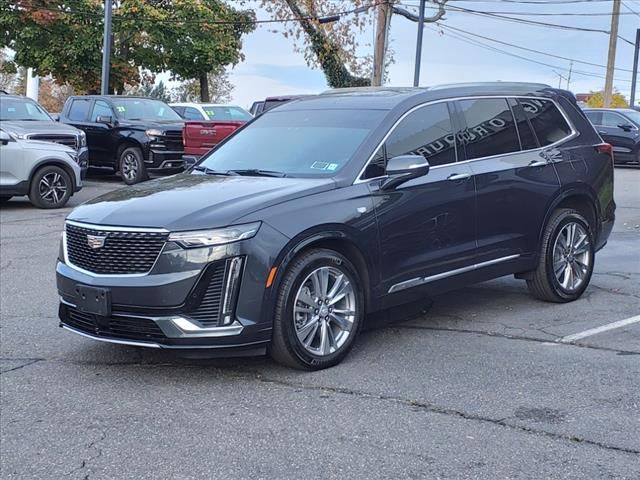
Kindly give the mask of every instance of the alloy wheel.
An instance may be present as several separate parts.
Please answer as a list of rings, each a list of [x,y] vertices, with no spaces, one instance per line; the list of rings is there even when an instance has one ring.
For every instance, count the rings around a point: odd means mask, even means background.
[[[127,153],[122,160],[121,173],[127,180],[132,181],[136,179],[138,171],[138,161],[136,156],[132,153]]]
[[[39,195],[42,200],[50,204],[57,204],[64,198],[67,191],[67,185],[65,180],[61,174],[56,172],[52,172],[44,175],[41,179],[38,186]]]
[[[588,275],[592,259],[590,246],[589,237],[584,227],[580,224],[576,222],[570,222],[563,226],[558,235],[555,241],[553,252],[553,269],[555,277],[558,282],[563,289],[569,292],[573,292],[577,290],[581,287]]]
[[[325,266],[316,269],[307,276],[300,286],[295,298],[293,315],[296,333],[301,344],[309,352],[318,356],[327,356],[339,350],[345,343],[353,331],[354,322],[356,317],[356,296],[349,278],[340,270],[334,267]]]

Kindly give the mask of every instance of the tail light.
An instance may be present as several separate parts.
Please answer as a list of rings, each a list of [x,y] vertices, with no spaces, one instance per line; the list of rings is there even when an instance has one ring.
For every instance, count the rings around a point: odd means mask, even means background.
[[[613,164],[614,157],[613,148],[611,144],[605,143],[600,144],[596,145],[598,152],[604,154],[609,155]]]

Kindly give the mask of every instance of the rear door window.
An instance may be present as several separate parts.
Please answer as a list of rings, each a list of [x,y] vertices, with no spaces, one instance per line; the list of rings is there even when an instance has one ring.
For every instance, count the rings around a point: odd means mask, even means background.
[[[74,99],[71,104],[68,115],[69,120],[83,122],[87,120],[89,110],[91,101],[87,99]]]
[[[601,126],[602,124],[602,112],[588,111],[590,112],[585,112],[586,115],[589,120],[593,125],[597,126]]]
[[[538,148],[538,143],[532,128],[524,111],[516,99],[510,98],[509,103],[515,118],[522,150],[529,150]]]
[[[463,133],[466,155],[469,160],[520,151],[520,143],[513,115],[505,98],[483,98],[483,99],[458,100],[462,116],[466,123],[466,128]]]
[[[572,132],[571,128],[558,108],[552,101],[542,99],[520,98],[519,101],[527,115],[529,119],[540,144],[543,147],[559,141],[569,136]]]

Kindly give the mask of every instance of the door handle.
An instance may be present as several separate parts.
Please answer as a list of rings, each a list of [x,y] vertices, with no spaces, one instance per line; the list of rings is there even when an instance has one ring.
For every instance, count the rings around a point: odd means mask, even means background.
[[[602,135],[606,135],[608,133],[605,131],[598,131],[598,133]]]
[[[446,179],[450,181],[455,181],[466,180],[470,178],[472,174],[468,173],[463,173],[457,174],[456,173],[449,175]]]
[[[543,160],[533,160],[535,161],[531,161],[528,165],[530,167],[540,167],[548,165],[548,162]]]

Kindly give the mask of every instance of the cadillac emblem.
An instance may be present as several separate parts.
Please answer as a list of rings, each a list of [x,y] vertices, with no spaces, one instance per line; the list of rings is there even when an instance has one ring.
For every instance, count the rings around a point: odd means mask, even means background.
[[[103,247],[105,243],[106,237],[107,236],[87,235],[87,243],[90,248],[95,250]]]

